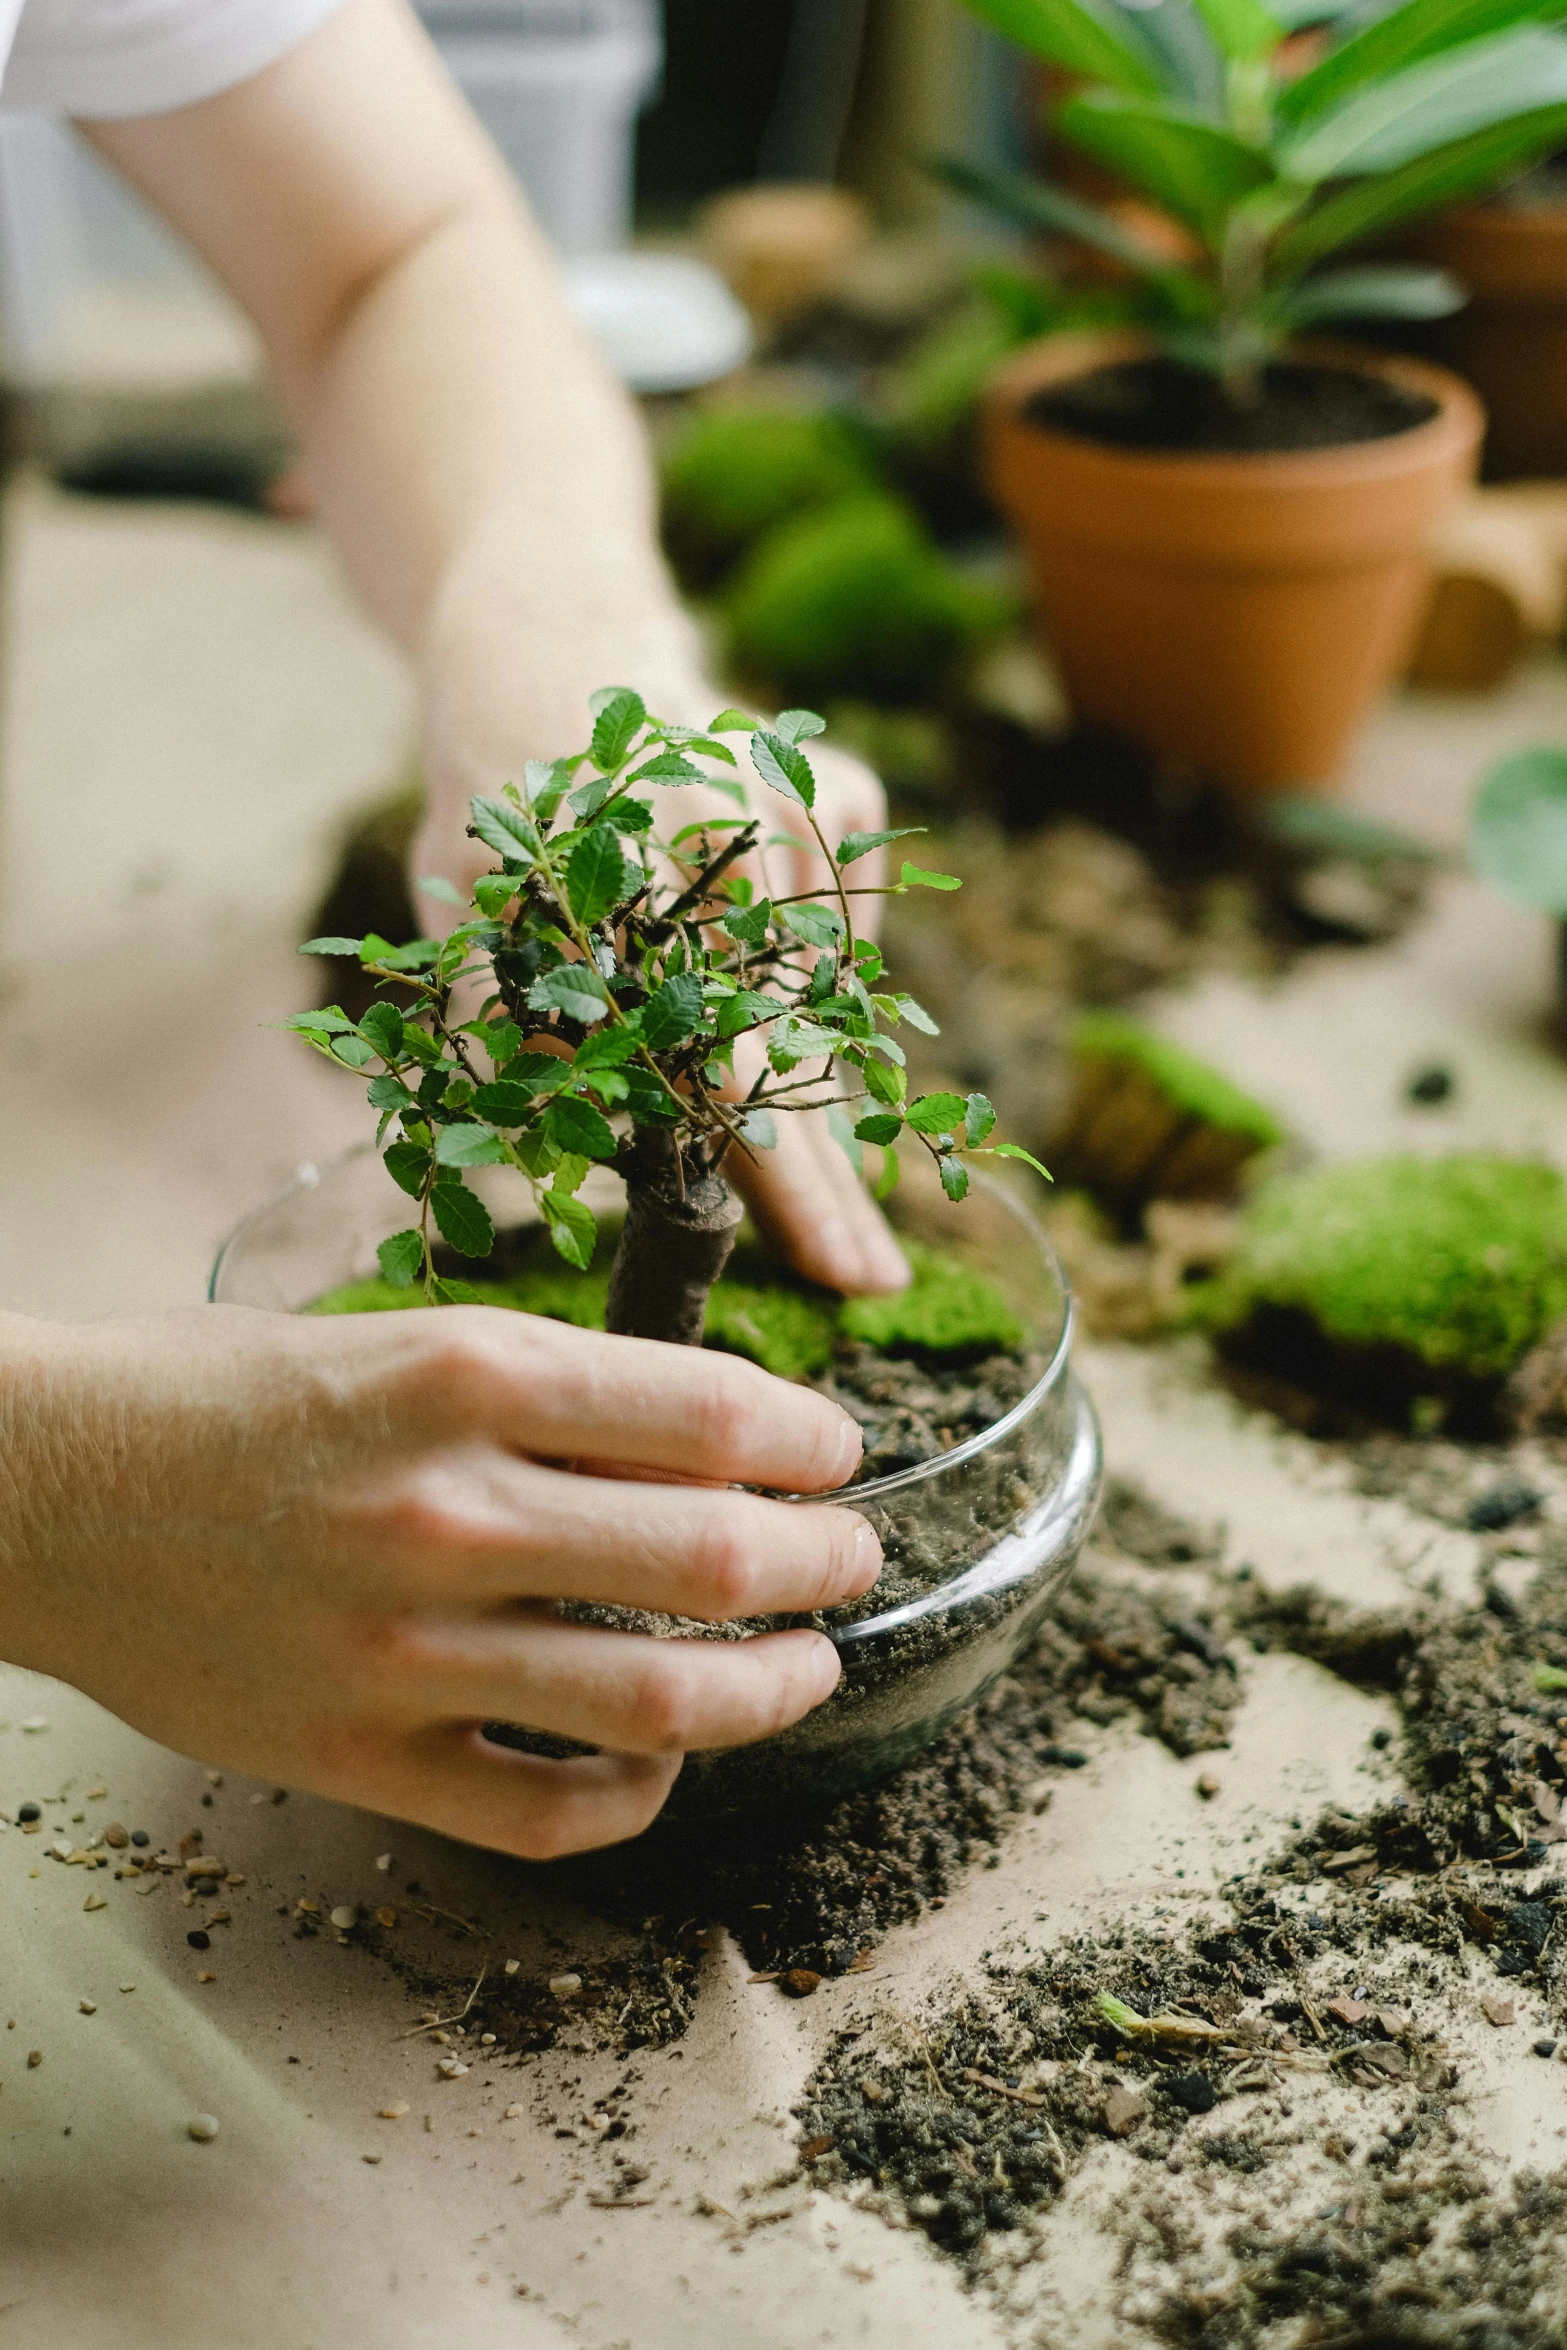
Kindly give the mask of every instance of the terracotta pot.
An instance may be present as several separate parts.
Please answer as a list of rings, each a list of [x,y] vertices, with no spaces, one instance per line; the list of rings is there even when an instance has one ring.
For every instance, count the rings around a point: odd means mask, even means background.
[[[1431,330],[1428,348],[1477,387],[1488,409],[1489,423],[1483,456],[1484,473],[1492,480],[1567,474],[1567,207],[1516,211],[1499,206],[1476,206],[1451,213],[1425,226],[1404,248],[1450,271],[1472,294],[1467,306]]]
[[[1477,398],[1456,376],[1414,360],[1313,343],[1302,354],[1357,367],[1438,401],[1437,415],[1403,434],[1347,446],[1276,454],[1173,454],[1112,448],[1035,426],[1021,412],[1032,394],[1106,363],[1147,355],[1150,345],[1137,335],[1051,337],[1016,354],[993,379],[986,406],[986,448],[989,485],[1027,544],[1042,632],[1060,663],[1076,715],[1140,742],[1164,761],[1190,767],[1242,793],[1331,786],[1367,707],[1398,673],[1414,639],[1430,581],[1425,545],[1439,517],[1472,477],[1485,418]]]

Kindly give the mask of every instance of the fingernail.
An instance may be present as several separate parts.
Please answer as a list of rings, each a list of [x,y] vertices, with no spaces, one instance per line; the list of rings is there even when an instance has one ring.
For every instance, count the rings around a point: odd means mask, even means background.
[[[883,1563],[882,1546],[872,1526],[862,1518],[858,1524],[853,1543],[851,1571],[848,1588],[851,1596],[858,1597],[870,1589],[879,1577]]]
[[[842,1485],[847,1483],[861,1460],[863,1452],[863,1434],[858,1424],[845,1413],[840,1433],[840,1442],[831,1478],[832,1485]]]

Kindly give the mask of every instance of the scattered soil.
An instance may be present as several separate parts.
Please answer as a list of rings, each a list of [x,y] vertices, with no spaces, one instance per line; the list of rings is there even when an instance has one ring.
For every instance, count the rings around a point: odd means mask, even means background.
[[[1257,404],[1244,408],[1228,400],[1214,378],[1160,358],[1106,365],[1032,397],[1023,413],[1039,427],[1118,448],[1177,453],[1260,453],[1348,446],[1403,434],[1437,415],[1437,402],[1373,376],[1338,368],[1281,361],[1266,368]]]

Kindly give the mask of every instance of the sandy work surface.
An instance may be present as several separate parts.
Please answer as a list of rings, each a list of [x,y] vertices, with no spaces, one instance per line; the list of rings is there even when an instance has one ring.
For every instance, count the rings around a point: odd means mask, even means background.
[[[1519,1697],[1557,1632],[1527,1593],[1567,1539],[1567,1471],[1551,1453],[1313,1444],[1221,1389],[1199,1347],[1086,1344],[1080,1365],[1103,1417],[1115,1506],[1041,1653],[926,1773],[790,1851],[702,1852],[673,1867],[542,1874],[163,1753],[61,1687],[0,1673],[0,2337],[62,2350],[447,2345],[986,2347],[1402,2341],[1513,2350],[1562,2339],[1559,2166],[1567,2162],[1567,2067],[1532,2050],[1555,2036],[1557,1728]],[[4,1063],[10,1116],[0,1146],[0,1298],[71,1314],[193,1299],[221,1230],[299,1157],[323,1155],[354,1129],[353,1104],[265,1027],[298,997],[288,940],[329,862],[334,825],[397,768],[409,718],[404,682],[340,601],[310,540],[188,520],[63,517],[29,506],[12,518]],[[1215,979],[1159,1005],[1159,1017],[1268,1096],[1318,1152],[1485,1141],[1567,1157],[1567,1079],[1533,1035],[1550,967],[1546,931],[1454,879],[1397,946],[1318,954],[1265,987]],[[1464,786],[1489,752],[1560,730],[1567,688],[1546,668],[1479,713],[1407,706],[1381,721],[1356,783],[1361,803],[1451,838]],[[48,795],[91,787],[113,822],[81,961],[42,955],[68,905],[46,817]],[[149,1012],[184,1007],[176,1051],[135,1020],[124,1044],[82,1024],[114,985]],[[1459,1073],[1451,1108],[1417,1114],[1401,1098],[1408,1070],[1437,1055]],[[1538,1497],[1508,1525],[1470,1527],[1475,1505],[1512,1480]],[[1438,1717],[1457,1764],[1428,1797]],[[197,650],[198,692],[166,646],[182,627]],[[117,595],[88,592],[118,549]]]

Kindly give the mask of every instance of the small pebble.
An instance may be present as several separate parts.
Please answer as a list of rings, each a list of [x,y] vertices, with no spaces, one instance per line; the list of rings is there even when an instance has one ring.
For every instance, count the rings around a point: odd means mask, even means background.
[[[374,1864],[377,1870],[383,1873],[389,1872],[394,1864],[394,1856],[388,1852],[377,1857]]]
[[[330,1922],[334,1928],[345,1932],[359,1923],[359,1914],[357,1908],[351,1905],[343,1904],[333,1908],[330,1913]]]
[[[1452,1070],[1444,1064],[1432,1064],[1419,1069],[1409,1080],[1406,1087],[1406,1097],[1413,1103],[1424,1106],[1432,1106],[1448,1100],[1454,1091],[1455,1080]]]
[[[210,1984],[217,1980],[216,1972],[209,1970],[198,1972],[196,1979],[198,1984]]]
[[[508,1976],[515,1976],[520,1970],[521,1961],[513,1958],[504,1962],[504,1973]]]
[[[138,1829],[130,1832],[130,1844],[139,1849],[146,1849],[151,1843],[149,1832],[143,1829]]]
[[[19,1824],[27,1824],[41,1819],[41,1807],[37,1802],[28,1801],[19,1806],[16,1817]]]
[[[25,1734],[38,1734],[48,1730],[49,1724],[47,1717],[35,1716],[22,1721],[19,1726]]]
[[[378,2109],[378,2118],[389,2120],[396,2120],[404,2117],[410,2110],[409,2104],[402,2100],[394,2100]]]
[[[378,2153],[363,2153],[361,2157],[362,2162],[371,2166],[379,2165],[383,2157]]]
[[[466,2074],[470,2067],[454,2055],[447,2055],[439,2059],[437,2068],[442,2077],[448,2079],[456,2079]]]
[[[480,2035],[480,2046],[491,2047],[497,2044],[497,2036],[492,2032],[487,2032]]]
[[[1392,1732],[1383,1726],[1372,1732],[1370,1742],[1375,1750],[1384,1751],[1392,1744]]]
[[[79,2001],[79,2012],[85,2015],[91,2015],[97,2013],[97,2003],[91,2000],[84,1998]]]
[[[88,1894],[83,1904],[84,1911],[91,1912],[104,1909],[108,1906],[107,1897],[101,1894],[94,1892]]]
[[[608,2115],[601,2113],[596,2113],[589,2117],[588,2128],[600,2136],[611,2128],[611,2121]]]
[[[187,2125],[187,2131],[190,2138],[198,2142],[205,2143],[213,2141],[219,2133],[219,2121],[209,2114],[197,2114],[191,2118]]]
[[[521,2103],[515,2103],[504,2109],[502,2118],[506,2120],[515,2120],[524,2118],[525,2108]]]
[[[788,1996],[798,1999],[814,1995],[819,1988],[822,1978],[818,1972],[805,1968],[791,1968],[779,1975],[779,1987]]]
[[[223,1775],[221,1771],[216,1769],[208,1769],[205,1774],[208,1783],[214,1788],[223,1786]]]
[[[119,1984],[119,1989],[122,1994],[126,1994],[133,1993],[136,1989],[136,1984],[132,1981],[126,1981]]]
[[[96,1784],[88,1789],[86,1793],[86,1801],[104,1800],[107,1796],[109,1791],[107,1786],[103,1784]]]
[[[548,1988],[553,1995],[562,1999],[574,1997],[582,1989],[582,1979],[578,1973],[570,1972],[549,1977]]]
[[[35,2069],[39,2067],[43,2060],[42,2050],[34,2049],[28,2052],[26,2060],[27,2069]]]
[[[1221,1782],[1214,1773],[1204,1771],[1195,1781],[1195,1792],[1206,1801],[1218,1795],[1221,1790]]]
[[[1544,2058],[1549,2058],[1555,2054],[1557,2043],[1555,2039],[1546,2037],[1536,2039],[1532,2044],[1532,2052],[1537,2056]]]
[[[204,1929],[197,1928],[188,1932],[186,1938],[188,1946],[199,1951],[206,1951],[211,1947],[210,1936]]]
[[[1507,2028],[1515,2022],[1515,2004],[1513,2000],[1498,1993],[1482,1994],[1479,2004],[1488,2021],[1496,2028]]]
[[[219,1890],[221,1880],[215,1877],[203,1876],[192,1881],[191,1890],[193,1896],[199,1898],[212,1898]]]

